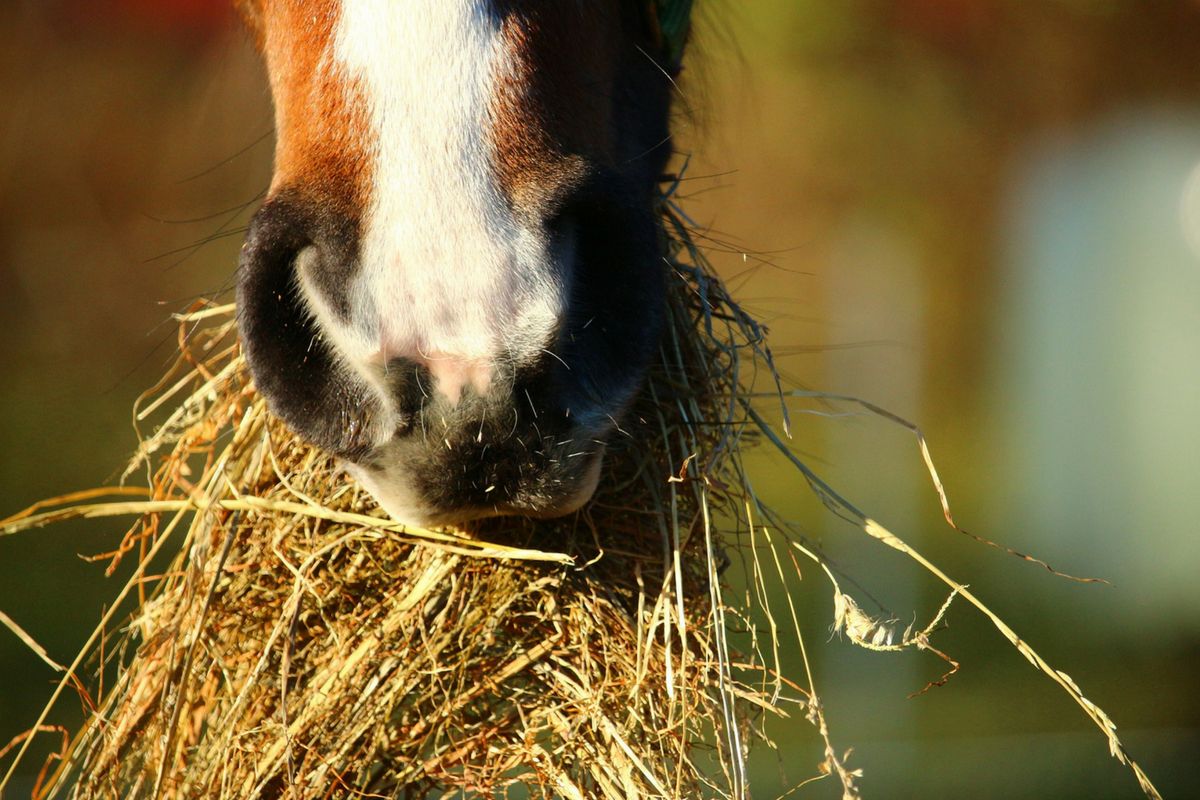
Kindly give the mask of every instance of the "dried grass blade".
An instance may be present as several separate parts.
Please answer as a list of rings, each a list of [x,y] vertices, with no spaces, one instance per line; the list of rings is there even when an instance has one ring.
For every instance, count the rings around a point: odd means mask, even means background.
[[[1073,682],[1065,678],[1014,632],[1004,621],[963,585],[955,581],[893,533],[868,516],[844,498],[792,453],[761,416],[747,401],[743,401],[746,411],[776,448],[788,458],[832,509],[852,516],[867,534],[911,558],[982,612],[1009,642],[1032,664],[1066,691],[1107,738],[1113,756],[1131,769],[1144,793],[1152,800],[1161,800],[1161,795],[1139,765],[1131,759],[1117,736],[1115,727],[1099,707],[1086,698]]]

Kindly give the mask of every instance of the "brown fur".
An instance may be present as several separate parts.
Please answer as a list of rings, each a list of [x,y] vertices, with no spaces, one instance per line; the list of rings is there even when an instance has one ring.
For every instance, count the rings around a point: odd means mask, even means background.
[[[338,0],[241,0],[239,6],[265,57],[275,105],[276,137],[275,171],[270,194],[275,195],[285,188],[294,190],[355,217],[366,201],[370,178],[371,147],[366,140],[369,131],[366,104],[355,80],[330,68],[329,52],[339,13]]]
[[[492,123],[491,135],[499,183],[518,212],[539,217],[581,178],[586,162],[610,163],[613,153],[612,79],[617,67],[616,30],[621,24],[617,2],[507,3],[502,30],[511,69],[499,77],[491,107]]]
[[[610,91],[620,56],[616,46],[622,16],[618,0],[602,2],[504,2],[502,32],[509,55],[506,73],[497,76],[496,93],[491,102],[491,135],[497,180],[517,212],[534,219],[543,218],[581,178],[588,163],[610,164],[614,157],[613,102]],[[365,101],[353,79],[330,69],[326,58],[339,14],[339,0],[237,0],[237,5],[266,60],[276,109],[276,164],[271,194],[290,188],[357,218],[369,195],[371,151]]]

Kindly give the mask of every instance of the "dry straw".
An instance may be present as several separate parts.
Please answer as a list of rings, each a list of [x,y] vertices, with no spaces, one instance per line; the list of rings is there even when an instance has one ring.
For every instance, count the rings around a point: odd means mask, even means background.
[[[955,596],[976,605],[1032,663],[1064,688],[1107,735],[1114,756],[1129,764],[1149,797],[1159,796],[1140,768],[1127,757],[1108,718],[969,592],[835,492],[794,455],[754,402],[756,377],[778,384],[761,327],[731,300],[687,235],[687,222],[672,201],[673,186],[663,197],[672,285],[662,355],[614,447],[598,497],[583,512],[561,521],[495,520],[458,531],[423,530],[389,521],[331,459],[298,440],[269,415],[250,381],[236,341],[233,307],[207,305],[180,316],[179,358],[169,375],[138,402],[134,426],[152,424],[127,475],[145,473],[146,488],[82,493],[41,504],[0,523],[3,536],[68,518],[134,515],[138,519],[108,560],[136,560],[132,575],[72,664],[59,666],[7,616],[0,620],[63,675],[41,718],[3,750],[2,795],[38,733],[61,730],[46,721],[68,687],[91,709],[82,728],[45,761],[33,795],[38,798],[413,798],[454,797],[679,798],[748,796],[745,754],[772,716],[799,714],[811,721],[825,744],[813,777],[839,780],[845,798],[859,797],[858,773],[832,744],[790,594],[785,637],[773,611],[771,585],[796,586],[798,557],[818,562],[834,587],[836,631],[874,650],[924,649],[958,666],[929,642]],[[779,447],[825,504],[873,537],[918,561],[951,589],[929,626],[902,631],[861,611],[817,552],[761,505],[741,465],[739,445],[749,435]],[[733,558],[745,565],[747,590],[734,600],[723,583],[722,566]],[[779,672],[780,651],[796,642],[807,674],[793,682]],[[951,526],[953,521],[923,439],[913,428]],[[807,394],[775,392],[786,433],[786,401]],[[740,653],[726,639],[736,626],[744,631]]]

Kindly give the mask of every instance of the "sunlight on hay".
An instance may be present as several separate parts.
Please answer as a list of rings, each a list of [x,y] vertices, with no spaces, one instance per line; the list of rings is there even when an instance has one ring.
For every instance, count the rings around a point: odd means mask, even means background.
[[[45,763],[35,794],[38,798],[480,797],[629,798],[748,797],[744,757],[771,717],[796,714],[811,721],[825,747],[807,759],[814,777],[837,780],[845,798],[859,797],[858,773],[834,747],[811,673],[790,678],[779,673],[780,647],[799,646],[807,672],[808,655],[790,596],[785,629],[772,611],[767,584],[798,588],[797,555],[820,564],[834,591],[834,628],[857,645],[880,651],[925,649],[951,665],[943,683],[959,666],[929,640],[956,596],[978,607],[1031,662],[1065,689],[1108,736],[1113,755],[1130,764],[1148,797],[1158,793],[1118,742],[1112,722],[972,594],[845,500],[795,456],[753,403],[756,374],[770,381],[787,430],[786,396],[856,404],[913,430],[951,526],[949,506],[920,431],[857,399],[781,391],[760,326],[733,302],[697,252],[668,190],[664,207],[672,277],[668,329],[646,389],[616,438],[597,497],[579,514],[557,521],[491,520],[460,530],[426,531],[392,522],[329,458],[295,438],[265,410],[241,359],[232,306],[202,306],[180,317],[179,358],[170,374],[138,403],[135,425],[152,424],[126,477],[144,472],[148,489],[78,493],[0,521],[3,536],[71,517],[139,516],[110,561],[136,560],[134,573],[72,665],[56,666],[28,635],[23,640],[64,675],[41,718],[0,754],[11,755],[1,793],[38,733],[55,732],[46,716],[69,686],[93,712],[83,728]],[[946,584],[950,593],[927,627],[902,631],[863,612],[819,554],[760,503],[740,463],[740,441],[748,434],[779,447],[825,504],[877,540],[910,556]],[[746,596],[726,597],[720,573],[736,552],[748,568]],[[734,624],[750,628],[748,652],[733,652],[725,637]]]
[[[106,629],[91,646],[123,661],[117,683],[91,699],[98,711],[47,782],[47,796],[271,797],[341,795],[427,797],[454,790],[487,797],[523,786],[521,797],[627,797],[744,796],[744,756],[754,715],[782,713],[783,698],[762,693],[764,666],[752,655],[734,671],[724,637],[723,602],[715,566],[722,558],[710,515],[736,497],[722,486],[740,486],[731,467],[738,430],[727,425],[737,387],[739,351],[761,347],[761,331],[727,302],[720,285],[698,267],[677,265],[671,304],[671,329],[644,399],[625,422],[600,493],[585,513],[557,522],[498,519],[461,531],[426,531],[391,523],[331,459],[298,440],[267,413],[240,358],[232,307],[205,308],[181,317],[180,357],[175,370],[139,403],[138,420],[160,419],[132,467],[148,471],[150,499],[91,507],[93,513],[145,513],[112,559],[140,558],[133,587],[163,547],[176,553],[124,632]]]

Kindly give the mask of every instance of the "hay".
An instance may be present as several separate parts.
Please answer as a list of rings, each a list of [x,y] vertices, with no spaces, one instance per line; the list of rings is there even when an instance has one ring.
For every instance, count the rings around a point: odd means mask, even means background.
[[[929,642],[934,629],[956,596],[976,605],[1035,666],[1061,685],[1107,735],[1113,755],[1130,765],[1148,797],[1159,796],[1147,777],[1126,755],[1107,716],[972,594],[838,494],[792,454],[753,404],[756,377],[765,377],[783,399],[760,326],[733,302],[692,245],[668,189],[663,206],[672,276],[668,326],[660,357],[607,462],[599,494],[583,512],[558,521],[493,520],[456,531],[428,531],[394,523],[326,456],[298,440],[267,412],[240,358],[232,306],[201,306],[180,317],[180,355],[172,371],[135,408],[135,427],[156,419],[130,469],[145,470],[147,489],[78,493],[0,521],[1,536],[73,517],[140,516],[108,561],[136,558],[134,571],[75,660],[65,672],[40,719],[0,753],[17,752],[0,783],[2,793],[37,733],[59,732],[65,743],[44,765],[35,798],[499,797],[636,798],[748,797],[744,758],[752,740],[766,738],[764,720],[798,711],[825,742],[815,775],[839,781],[845,798],[857,798],[859,773],[833,745],[791,598],[787,597],[791,628],[805,665],[804,686],[779,673],[781,636],[767,583],[794,586],[797,556],[818,562],[833,586],[835,628],[855,644],[884,652],[912,648],[929,651],[952,665],[941,685],[959,665]],[[899,632],[890,620],[873,619],[844,591],[821,555],[762,506],[741,466],[738,445],[750,434],[779,447],[825,504],[874,538],[916,560],[951,589],[928,626]],[[69,686],[92,712],[71,742],[46,717]],[[746,563],[748,591],[736,604],[724,595],[721,574],[728,546]],[[949,505],[919,430],[893,417],[915,433],[950,525]],[[742,653],[732,653],[726,634],[736,623],[749,633]],[[884,413],[851,398],[808,395]],[[739,537],[722,536],[717,521],[737,525]],[[106,687],[103,676],[115,661],[116,683]]]
[[[713,487],[738,484],[728,465],[736,432],[725,425],[738,384],[737,350],[761,345],[761,332],[730,305],[718,282],[696,266],[675,265],[669,331],[646,391],[620,432],[598,495],[583,513],[559,521],[492,520],[458,531],[424,531],[387,520],[332,459],[297,439],[269,414],[253,387],[238,347],[233,307],[203,307],[180,317],[180,357],[173,371],[138,404],[137,422],[166,414],[141,446],[132,468],[147,470],[150,499],[89,506],[87,515],[144,513],[111,558],[139,557],[136,585],[166,541],[176,554],[121,636],[104,636],[103,649],[123,661],[116,684],[94,699],[96,712],[46,786],[45,797],[357,797],[494,796],[525,787],[517,796],[589,798],[743,796],[747,709],[775,711],[778,703],[732,676],[715,565],[722,559],[710,516],[726,495]],[[28,515],[8,525],[43,525],[62,511]]]

